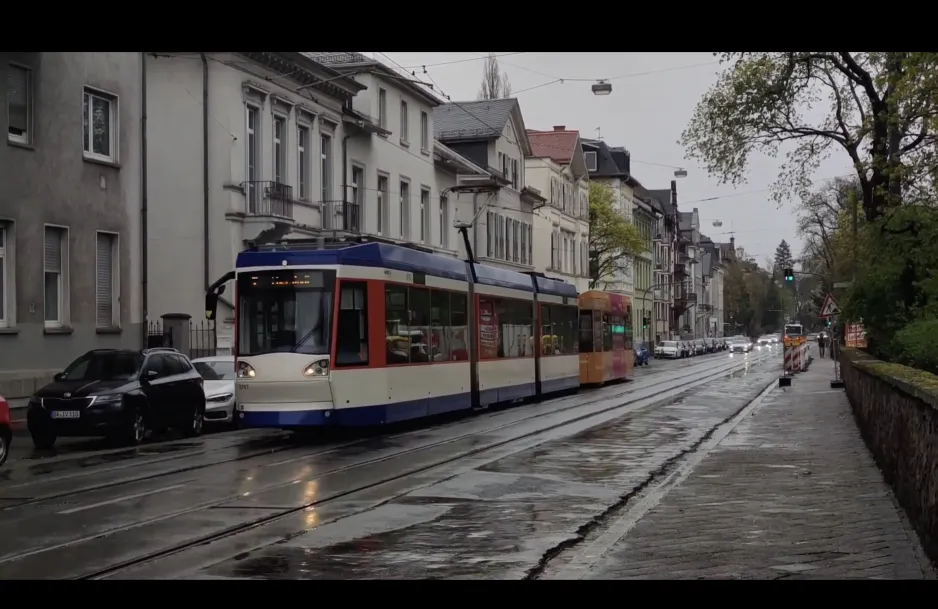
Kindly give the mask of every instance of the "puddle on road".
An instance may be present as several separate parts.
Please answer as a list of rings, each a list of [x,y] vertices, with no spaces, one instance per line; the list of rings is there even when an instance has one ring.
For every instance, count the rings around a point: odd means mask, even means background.
[[[348,521],[324,526],[307,534],[219,564],[205,570],[199,575],[259,579],[521,579],[548,549],[570,536],[580,524],[604,508],[604,504],[580,498],[554,497],[532,502],[493,502],[419,498],[373,510],[368,523]],[[392,512],[405,512],[405,517],[396,521]]]
[[[202,446],[202,442],[186,442],[177,444],[160,444],[144,445],[137,448],[108,453],[93,455],[86,457],[32,465],[26,469],[29,474],[35,476],[87,468],[107,464],[112,464],[144,456],[154,456],[165,455],[188,450],[196,449]],[[66,451],[34,451],[34,455],[42,455],[29,457],[25,459],[39,459],[54,456],[67,455],[75,450],[74,446],[81,445],[70,445]],[[87,448],[77,450],[89,450]]]

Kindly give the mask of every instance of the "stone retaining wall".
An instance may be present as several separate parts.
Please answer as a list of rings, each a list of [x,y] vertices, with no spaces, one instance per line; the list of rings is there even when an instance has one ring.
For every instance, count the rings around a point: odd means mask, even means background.
[[[938,565],[938,376],[912,368],[875,359],[864,352],[852,349],[843,349],[841,356],[842,372],[847,394],[857,423],[867,445],[921,540],[924,548],[932,562]]]

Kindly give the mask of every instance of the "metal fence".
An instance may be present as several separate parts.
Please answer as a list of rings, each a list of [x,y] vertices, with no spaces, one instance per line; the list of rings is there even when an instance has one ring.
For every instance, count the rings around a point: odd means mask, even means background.
[[[190,321],[188,331],[189,335],[188,348],[184,347],[184,341],[174,337],[163,324],[161,321],[148,321],[147,348],[164,347],[173,347],[185,353],[192,359],[215,356],[217,352],[217,340],[215,323],[207,320],[194,323]]]

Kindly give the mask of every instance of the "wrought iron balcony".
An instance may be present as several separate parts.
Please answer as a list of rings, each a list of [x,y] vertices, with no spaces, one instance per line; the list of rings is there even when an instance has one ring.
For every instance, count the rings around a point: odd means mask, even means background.
[[[362,228],[361,215],[361,204],[349,202],[344,202],[342,207],[343,211],[342,218],[342,229],[349,232],[360,233]]]
[[[675,263],[673,273],[675,277],[687,277],[687,271],[685,265],[682,263]]]
[[[272,181],[247,181],[242,184],[246,198],[246,214],[254,216],[268,216],[281,218],[294,219],[293,206],[294,202],[292,186]]]

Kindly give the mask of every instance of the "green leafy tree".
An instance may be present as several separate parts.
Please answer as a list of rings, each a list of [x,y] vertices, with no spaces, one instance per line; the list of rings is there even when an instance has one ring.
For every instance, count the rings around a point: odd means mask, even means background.
[[[680,140],[689,157],[701,160],[711,174],[719,176],[723,183],[742,184],[751,155],[756,151],[774,157],[784,148],[785,157],[773,195],[778,203],[794,194],[806,196],[812,185],[812,176],[822,160],[838,149],[846,154],[852,163],[860,187],[864,214],[872,222],[908,195],[927,200],[935,192],[936,138],[938,123],[938,53],[880,52],[748,52],[718,54],[726,67],[715,85],[703,96]]]
[[[590,288],[605,289],[609,284],[614,283],[616,276],[627,276],[631,269],[630,262],[633,256],[646,251],[642,238],[635,226],[624,218],[616,208],[613,191],[608,185],[593,181],[589,185],[589,217],[590,221],[589,250]]]

